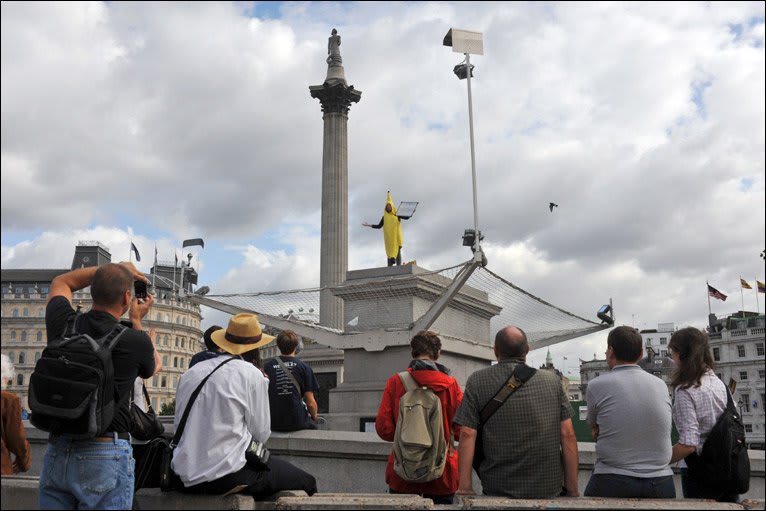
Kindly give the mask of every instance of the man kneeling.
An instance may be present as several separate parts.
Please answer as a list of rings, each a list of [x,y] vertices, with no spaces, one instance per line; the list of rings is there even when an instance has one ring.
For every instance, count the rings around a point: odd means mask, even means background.
[[[313,476],[286,461],[270,457],[265,468],[246,458],[246,452],[253,441],[263,443],[270,437],[270,413],[268,395],[268,381],[257,367],[239,356],[271,342],[274,338],[263,333],[256,314],[238,314],[232,317],[226,330],[213,331],[211,337],[218,349],[216,357],[197,363],[182,376],[177,389],[175,423],[177,429],[192,394],[201,382],[210,375],[193,404],[181,439],[173,454],[172,467],[183,483],[183,491],[190,493],[221,494],[237,491],[264,497],[283,490],[304,490],[309,496],[316,492],[316,481]],[[229,362],[233,354],[237,359]]]

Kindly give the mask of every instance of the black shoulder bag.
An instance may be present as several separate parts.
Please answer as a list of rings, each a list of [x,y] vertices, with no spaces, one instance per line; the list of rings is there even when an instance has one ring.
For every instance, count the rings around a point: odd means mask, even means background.
[[[130,413],[133,425],[130,433],[133,438],[142,441],[148,441],[161,436],[164,432],[164,426],[151,405],[148,393],[145,384],[142,383],[143,397],[145,401],[147,410],[145,413],[136,403],[136,396],[132,396],[130,406]]]
[[[201,381],[192,394],[182,416],[174,436],[170,442],[165,438],[161,436],[150,441],[147,445],[146,460],[141,471],[136,473],[136,488],[146,488],[159,487],[163,491],[170,491],[182,487],[183,483],[172,470],[171,466],[173,451],[180,441],[191,409],[203,386],[212,375],[225,364],[240,357],[230,357],[218,365],[214,370]]]
[[[477,428],[477,432],[472,465],[477,474],[480,474],[479,470],[481,463],[485,458],[483,448],[482,433],[482,429],[486,423],[508,398],[534,375],[536,370],[523,363],[519,363],[515,368],[509,379],[503,385],[494,396],[483,408],[480,413],[480,422]]]

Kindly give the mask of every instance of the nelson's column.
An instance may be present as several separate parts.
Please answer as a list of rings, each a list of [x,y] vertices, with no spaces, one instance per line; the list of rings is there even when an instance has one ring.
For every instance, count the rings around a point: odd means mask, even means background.
[[[345,281],[348,264],[348,166],[347,155],[348,151],[347,134],[348,112],[352,102],[359,102],[362,93],[347,84],[339,48],[342,39],[334,28],[328,40],[327,76],[323,84],[309,87],[311,97],[320,100],[324,123],[322,172],[322,209],[320,271],[320,287],[337,285]],[[330,290],[325,289],[320,292],[320,325],[343,330],[343,300],[335,297]]]

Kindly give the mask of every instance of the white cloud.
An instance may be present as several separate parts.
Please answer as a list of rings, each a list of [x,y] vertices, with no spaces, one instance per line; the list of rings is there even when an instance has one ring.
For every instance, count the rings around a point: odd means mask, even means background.
[[[309,97],[308,86],[321,83],[326,75],[326,43],[331,27],[338,27],[347,80],[363,93],[349,113],[349,268],[384,265],[381,233],[359,226],[379,219],[388,189],[396,200],[420,200],[417,215],[404,224],[404,258],[434,269],[467,260],[471,253],[459,245],[462,232],[473,225],[466,88],[451,72],[462,56],[440,45],[447,28],[456,26],[485,32],[485,55],[471,58],[476,67],[473,92],[480,227],[485,233],[490,269],[548,301],[586,317],[611,296],[621,322],[637,317],[649,327],[660,321],[705,322],[704,280],[733,293],[740,276],[763,276],[765,161],[764,7],[762,3],[368,3],[284,3],[278,19],[247,18],[240,3],[2,3],[2,267],[68,267],[78,239],[98,239],[124,255],[131,235],[147,261],[157,238],[162,258],[188,236],[206,239],[202,280],[225,292],[318,286],[322,119],[319,103]],[[718,312],[738,310],[734,295]],[[549,200],[561,206],[549,213]]]

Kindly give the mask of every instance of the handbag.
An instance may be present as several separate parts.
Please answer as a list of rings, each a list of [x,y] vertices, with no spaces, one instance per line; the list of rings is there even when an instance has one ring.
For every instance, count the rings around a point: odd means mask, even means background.
[[[142,441],[148,441],[161,436],[164,432],[164,426],[160,421],[150,403],[148,393],[145,385],[142,385],[143,393],[147,409],[145,413],[135,402],[135,398],[131,401],[130,412],[133,426],[130,432],[131,436],[136,439]]]
[[[193,392],[185,409],[174,436],[170,442],[162,436],[151,440],[147,446],[144,456],[145,460],[141,468],[136,468],[136,488],[145,488],[160,487],[161,491],[165,492],[184,487],[183,483],[172,468],[173,451],[180,441],[191,409],[202,388],[211,375],[227,363],[240,357],[232,356],[220,364],[203,379]]]
[[[478,426],[472,466],[478,475],[480,475],[479,469],[482,462],[485,458],[483,449],[482,428],[492,416],[508,398],[534,375],[536,370],[523,363],[519,363],[514,369],[509,379],[503,385],[494,396],[483,408],[480,413],[480,421]]]

